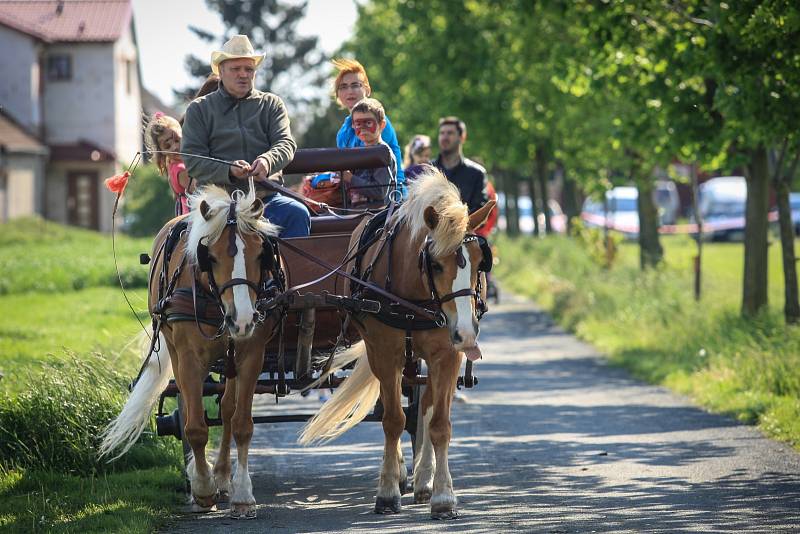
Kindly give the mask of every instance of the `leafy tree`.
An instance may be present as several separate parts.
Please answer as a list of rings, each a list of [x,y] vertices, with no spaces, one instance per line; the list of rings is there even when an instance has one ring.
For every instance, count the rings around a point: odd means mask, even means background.
[[[267,53],[259,71],[255,87],[280,94],[289,108],[301,106],[312,100],[311,94],[304,94],[299,88],[319,84],[319,66],[324,59],[317,47],[317,37],[302,37],[297,34],[296,26],[306,13],[307,1],[266,0],[205,0],[208,7],[219,13],[226,28],[224,35],[218,36],[199,28],[190,26],[191,30],[204,41],[222,44],[235,34],[243,34],[249,37],[255,50]],[[208,58],[201,58],[191,55],[186,58],[186,66],[191,74],[199,79],[197,86],[175,92],[177,97],[186,100],[192,97],[202,82],[211,72]]]
[[[589,0],[538,2],[531,0],[430,0],[374,0],[360,5],[355,35],[348,47],[367,67],[378,98],[383,99],[401,137],[434,129],[437,116],[458,114],[469,124],[468,154],[481,154],[501,183],[511,201],[523,176],[536,176],[527,185],[535,199],[537,190],[544,206],[543,181],[556,167],[587,193],[600,192],[622,181],[633,180],[639,189],[641,265],[658,264],[662,254],[658,236],[656,210],[652,202],[653,170],[677,159],[719,172],[746,170],[748,190],[742,313],[750,315],[766,305],[767,210],[770,182],[776,189],[781,220],[786,280],[786,320],[800,316],[787,192],[800,159],[800,6],[788,0],[744,0],[737,2],[686,0],[679,2],[606,0],[600,3]],[[778,153],[770,163],[770,149]]]
[[[122,212],[125,223],[125,232],[134,236],[154,236],[168,220],[175,215],[175,200],[166,179],[160,175],[155,165],[150,164],[139,167],[131,178],[122,205]]]

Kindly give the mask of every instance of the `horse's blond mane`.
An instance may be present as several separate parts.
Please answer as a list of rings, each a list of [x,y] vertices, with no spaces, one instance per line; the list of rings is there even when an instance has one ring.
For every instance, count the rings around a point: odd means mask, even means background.
[[[410,230],[412,241],[428,234],[432,240],[431,253],[435,256],[440,256],[454,252],[459,247],[463,240],[467,230],[469,219],[467,207],[461,200],[459,190],[437,169],[431,168],[418,175],[417,179],[410,184],[408,198],[400,208],[398,212],[401,219],[405,220]],[[433,206],[440,218],[435,229],[431,232],[424,220],[424,211],[429,206]]]
[[[221,235],[224,229],[232,197],[225,189],[214,185],[210,185],[202,188],[188,198],[191,210],[188,216],[189,230],[186,247],[188,259],[194,264],[197,260],[196,255],[197,247],[201,239],[208,245],[215,243]],[[237,200],[237,228],[241,233],[250,234],[257,232],[271,236],[277,236],[279,227],[265,220],[261,213],[254,213],[251,208],[256,200],[255,189],[251,180],[249,192],[245,194],[236,190],[233,194]],[[203,200],[209,205],[209,220],[205,219],[199,210]]]

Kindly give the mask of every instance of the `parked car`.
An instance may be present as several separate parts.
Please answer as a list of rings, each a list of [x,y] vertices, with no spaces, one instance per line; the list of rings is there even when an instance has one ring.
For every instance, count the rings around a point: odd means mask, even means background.
[[[582,210],[581,216],[587,225],[599,227],[607,226],[622,233],[627,238],[634,239],[638,237],[639,230],[638,207],[638,188],[631,186],[618,186],[606,192],[606,207],[601,201],[590,198],[585,201]],[[660,225],[668,225],[675,224],[680,210],[680,202],[676,186],[673,182],[666,180],[658,180],[652,193],[658,212]],[[608,217],[606,222],[606,208]]]
[[[790,194],[789,200],[792,218],[796,235],[800,237],[800,192],[794,192]]]
[[[532,234],[534,229],[532,210],[532,203],[529,196],[519,196],[517,200],[518,204],[518,214],[519,228],[522,233]],[[548,207],[552,228],[555,233],[566,233],[566,217],[557,201],[553,199],[548,199]],[[505,211],[505,198],[504,193],[500,192],[498,194],[499,215],[498,222],[498,228],[504,231],[507,227],[507,221]],[[544,214],[538,213],[538,220],[540,228],[544,229],[545,221]]]
[[[606,206],[602,201],[591,198],[586,199],[582,208],[581,217],[587,226],[600,227],[606,227],[621,232],[627,239],[634,239],[638,237],[639,229],[638,208],[637,204],[638,198],[638,190],[631,186],[621,186],[605,192]]]
[[[715,241],[742,241],[744,238],[747,189],[745,178],[740,176],[728,176],[713,178],[699,185],[698,207],[703,219],[703,239]]]

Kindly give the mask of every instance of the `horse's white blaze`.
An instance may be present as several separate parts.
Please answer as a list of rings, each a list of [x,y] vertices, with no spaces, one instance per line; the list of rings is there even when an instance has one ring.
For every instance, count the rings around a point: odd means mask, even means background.
[[[466,295],[454,298],[456,306],[457,314],[456,332],[460,335],[462,342],[457,344],[456,348],[463,348],[474,347],[476,340],[476,333],[473,323],[472,302],[472,296]],[[466,261],[464,267],[458,267],[457,274],[453,284],[453,292],[457,292],[465,289],[471,289],[471,269],[470,262]],[[464,254],[464,258],[469,258],[469,252],[463,244],[458,254]]]
[[[255,311],[249,296],[249,286],[242,284],[233,287],[234,302],[236,322],[235,322],[237,334],[245,334],[248,328],[253,321]],[[232,278],[236,278],[247,279],[244,251],[246,245],[239,235],[236,236],[237,253],[234,259]]]

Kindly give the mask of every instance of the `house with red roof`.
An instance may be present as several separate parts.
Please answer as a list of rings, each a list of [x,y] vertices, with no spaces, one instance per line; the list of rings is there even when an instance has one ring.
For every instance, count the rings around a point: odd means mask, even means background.
[[[142,147],[142,92],[131,2],[126,0],[3,0],[0,4],[0,47],[3,51],[4,71],[0,81],[0,221],[23,215],[39,214],[51,220],[103,231],[110,231],[114,196],[102,186],[103,179],[119,172]]]

